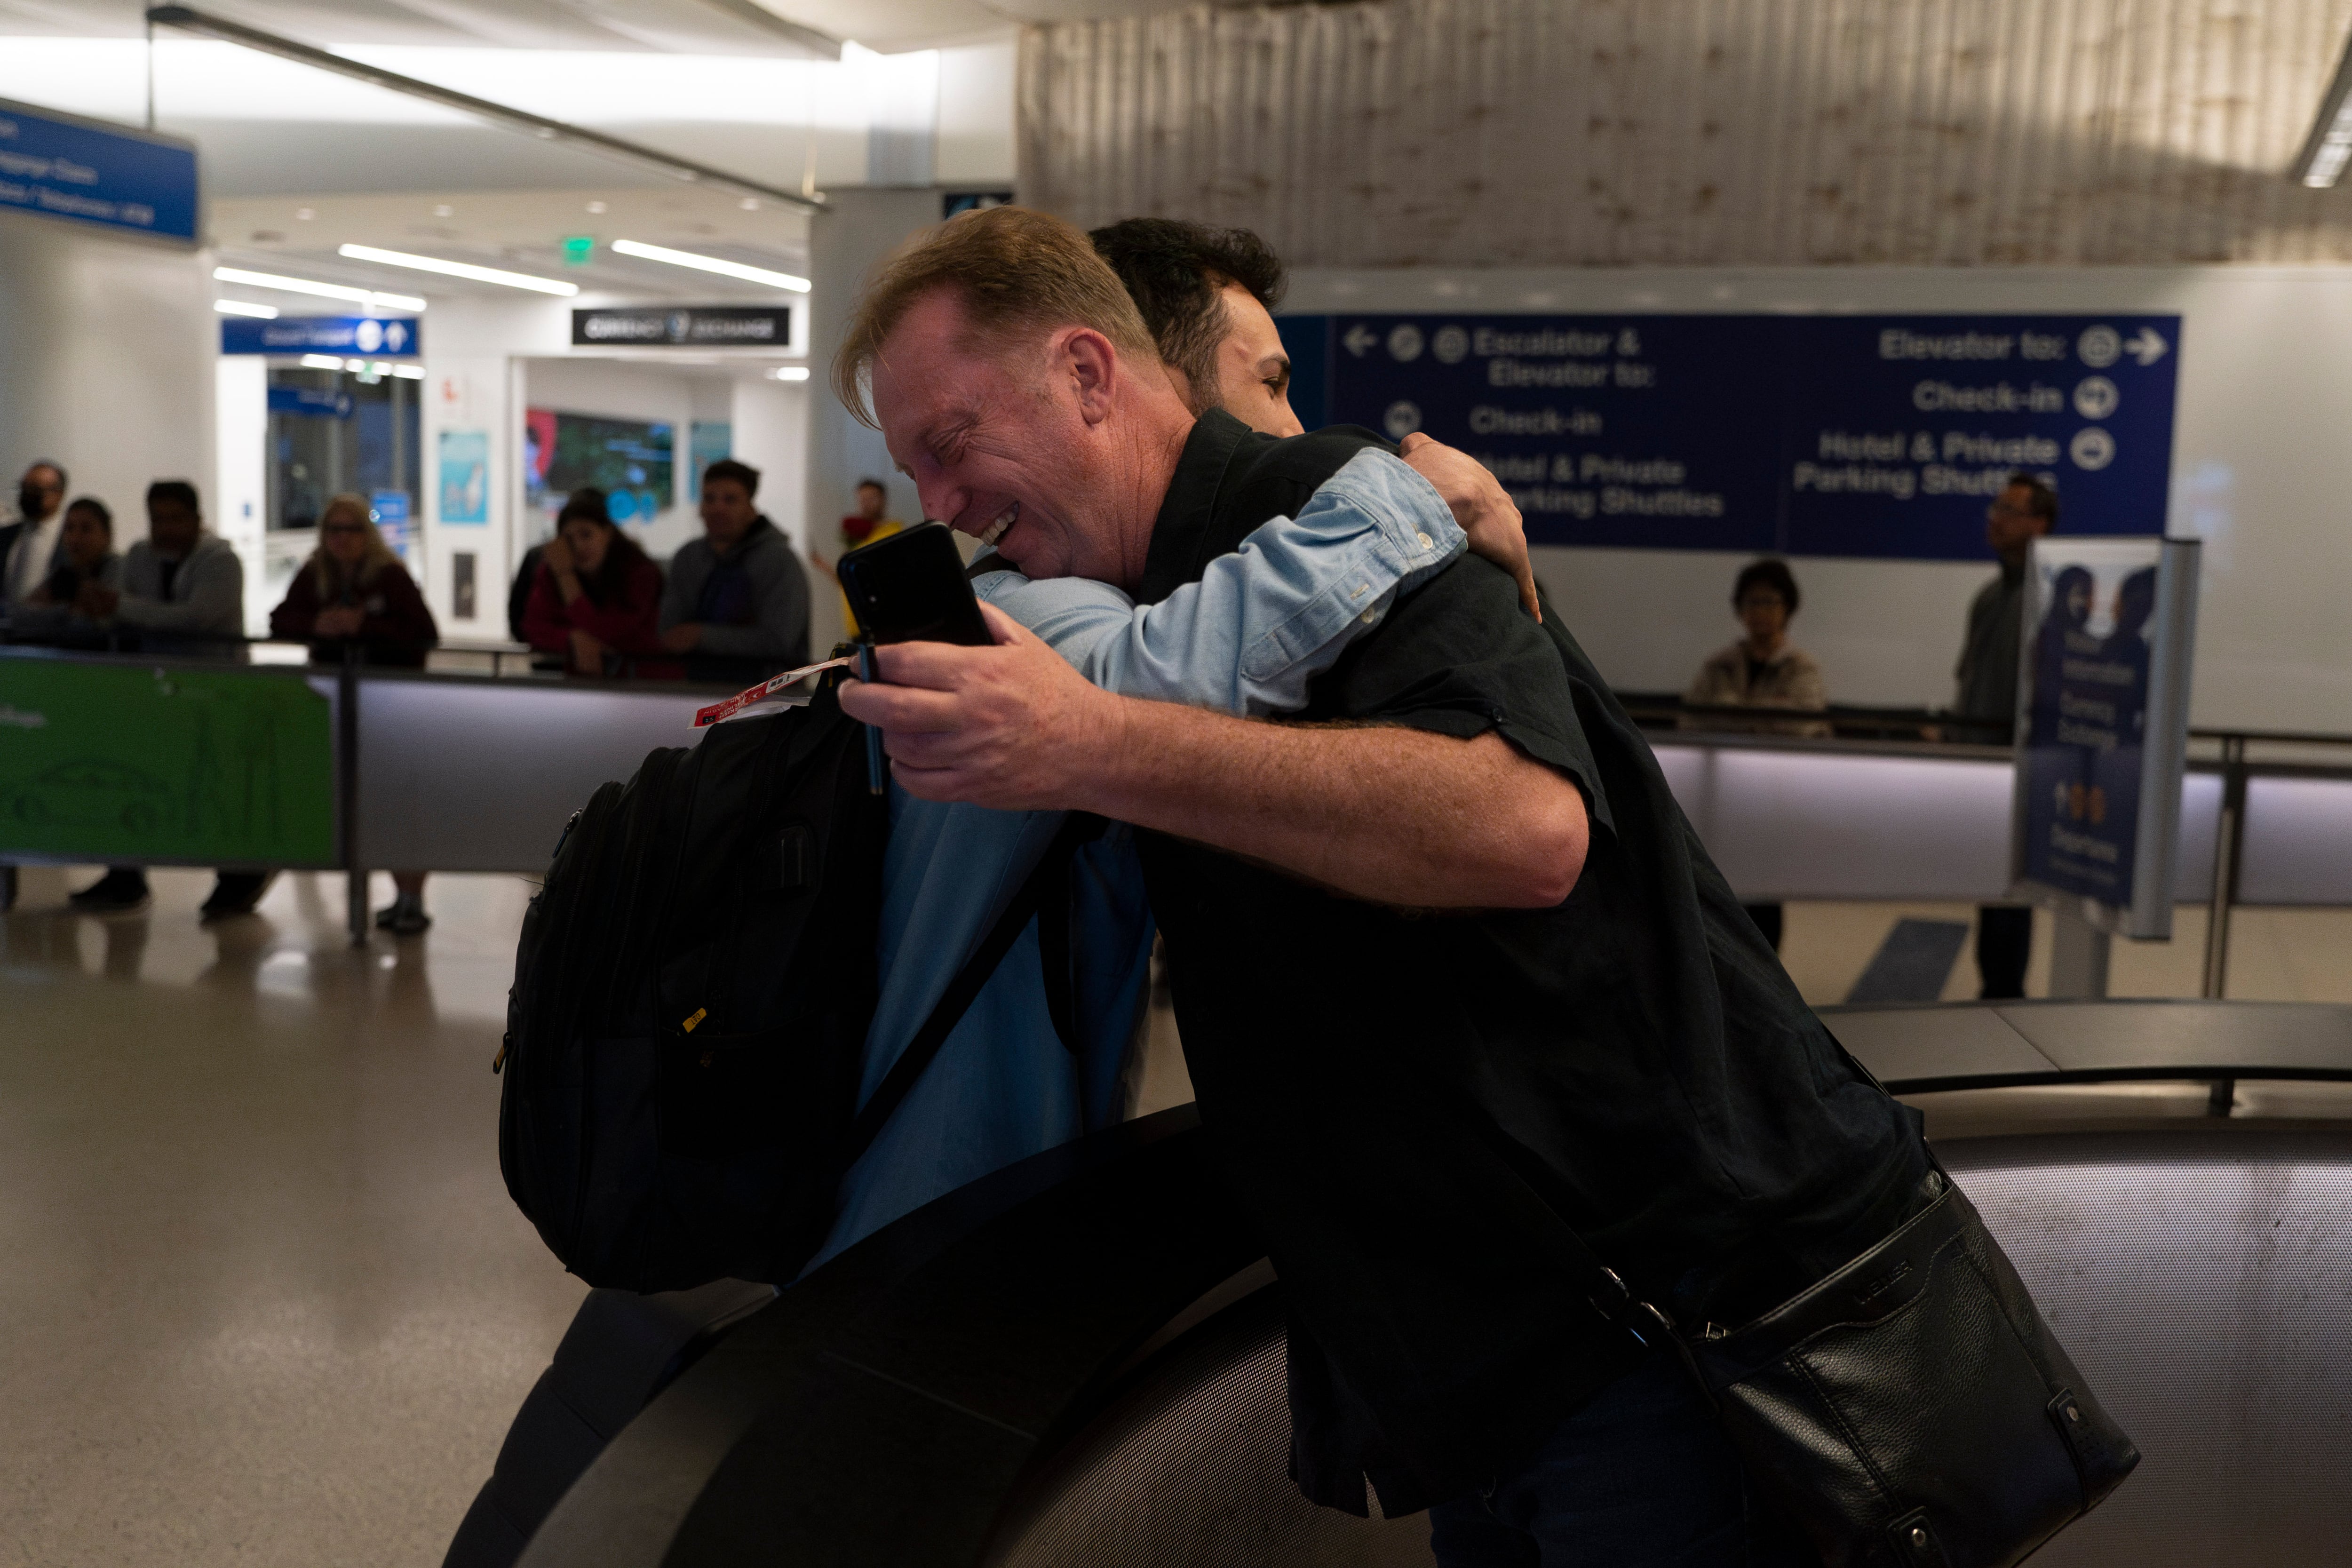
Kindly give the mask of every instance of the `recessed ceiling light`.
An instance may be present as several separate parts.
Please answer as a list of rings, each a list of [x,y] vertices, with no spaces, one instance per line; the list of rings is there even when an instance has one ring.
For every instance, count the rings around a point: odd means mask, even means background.
[[[593,215],[603,215],[608,210],[607,203],[596,199],[586,204],[586,211]]]
[[[455,208],[449,205],[444,204],[436,205],[433,209],[433,215],[437,217],[448,217],[454,216]]]
[[[295,216],[299,221],[310,221],[314,219],[316,216],[315,209],[308,207],[297,208]]]
[[[810,376],[810,369],[804,365],[776,366],[766,373],[768,377],[782,382],[806,382]]]
[[[277,319],[280,312],[276,307],[227,300],[216,300],[213,304],[216,311],[223,314],[268,320]]]
[[[422,310],[426,308],[426,300],[418,297],[381,292],[362,288],[219,266],[212,273],[215,280],[323,298],[349,300],[367,307]]]
[[[740,199],[738,205],[740,209],[746,211],[755,211],[759,209],[761,203],[755,198],[747,197]]]
[[[616,253],[730,277],[790,291],[808,292],[812,287],[808,279],[716,258],[624,239],[612,242],[610,248]]]
[[[347,258],[379,263],[564,297],[575,296],[580,290],[577,285],[503,269],[352,244],[340,246],[338,254]]]

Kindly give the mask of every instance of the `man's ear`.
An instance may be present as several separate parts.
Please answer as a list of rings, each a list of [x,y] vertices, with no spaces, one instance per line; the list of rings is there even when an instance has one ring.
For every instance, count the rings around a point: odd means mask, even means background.
[[[1115,347],[1104,335],[1087,327],[1066,328],[1057,343],[1058,371],[1068,376],[1081,416],[1090,425],[1098,425],[1108,416],[1114,389],[1122,372]]]

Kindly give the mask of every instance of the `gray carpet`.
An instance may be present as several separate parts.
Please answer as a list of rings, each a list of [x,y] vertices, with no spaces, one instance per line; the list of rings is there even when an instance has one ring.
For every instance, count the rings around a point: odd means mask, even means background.
[[[1850,1005],[1936,1001],[1941,995],[1970,931],[1968,923],[1905,918],[1899,919],[1844,1000]]]

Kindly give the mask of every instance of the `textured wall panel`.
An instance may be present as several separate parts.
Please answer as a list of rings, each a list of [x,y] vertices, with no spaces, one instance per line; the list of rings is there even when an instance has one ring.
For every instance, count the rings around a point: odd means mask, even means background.
[[[1257,228],[1296,265],[2055,265],[2352,260],[2352,192],[2309,192],[2285,176],[2352,26],[2352,0],[1372,0],[1363,4],[1184,9],[1145,17],[1030,26],[1023,37],[1019,89],[1021,183],[1026,200],[1089,225],[1139,213],[1190,216]]]

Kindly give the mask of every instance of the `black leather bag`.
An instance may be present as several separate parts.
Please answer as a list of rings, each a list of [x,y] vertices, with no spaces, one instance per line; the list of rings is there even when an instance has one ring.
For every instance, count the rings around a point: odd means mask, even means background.
[[[2018,1563],[2112,1492],[2140,1459],[2135,1446],[2098,1404],[1968,1198],[1936,1169],[1927,1202],[1889,1237],[1819,1283],[1744,1327],[1687,1338],[1655,1307],[1633,1298],[1606,1267],[1593,1304],[1647,1343],[1671,1345],[1706,1393],[1755,1485],[1807,1535],[1830,1568],[2004,1568]]]

